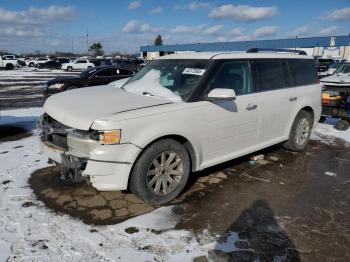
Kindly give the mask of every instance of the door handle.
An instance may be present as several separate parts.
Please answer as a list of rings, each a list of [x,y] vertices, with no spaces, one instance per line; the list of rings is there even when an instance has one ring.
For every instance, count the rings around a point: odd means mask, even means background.
[[[297,97],[293,96],[289,98],[289,101],[292,102],[297,100]]]
[[[257,107],[257,105],[255,104],[248,104],[246,108],[248,110],[255,110]]]

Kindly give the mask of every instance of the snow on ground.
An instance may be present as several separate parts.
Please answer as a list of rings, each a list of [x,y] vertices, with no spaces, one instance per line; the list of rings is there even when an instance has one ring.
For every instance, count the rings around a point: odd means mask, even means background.
[[[34,131],[34,135],[20,140],[0,143],[0,261],[4,261],[9,257],[9,261],[102,261],[150,261],[154,259],[172,261],[191,261],[193,257],[207,254],[207,249],[216,245],[213,239],[208,245],[199,244],[193,234],[189,231],[171,230],[178,220],[172,212],[172,207],[164,207],[147,214],[131,219],[119,224],[110,226],[91,226],[65,215],[57,214],[45,207],[35,196],[29,186],[27,180],[33,171],[47,166],[47,157],[39,153],[38,138]],[[42,113],[40,108],[1,111],[2,116],[0,124],[19,124],[26,127],[33,126],[33,122]],[[130,235],[124,231],[129,227],[139,227],[139,232]],[[150,229],[165,230],[162,234],[151,233]],[[33,202],[33,206],[23,207],[24,202]],[[89,232],[93,229],[97,232]]]
[[[38,138],[33,127],[37,118],[42,112],[41,108],[23,109],[1,111],[0,124],[13,124],[20,125],[33,131],[32,136],[16,141],[0,143],[0,261],[63,261],[179,261],[191,261],[195,257],[208,254],[208,251],[214,248],[227,252],[232,250],[233,245],[226,244],[234,242],[237,237],[236,233],[231,233],[228,237],[227,243],[217,243],[207,232],[203,232],[199,242],[192,232],[173,229],[179,219],[172,213],[172,207],[162,207],[150,213],[131,219],[119,224],[106,226],[95,226],[87,225],[78,219],[74,219],[66,215],[58,214],[45,207],[43,203],[37,200],[29,186],[27,181],[33,171],[47,166],[47,157],[39,153]],[[350,131],[337,131],[331,125],[320,124],[314,129],[313,138],[320,139],[324,136],[330,137],[334,136],[345,139],[350,143]],[[133,234],[129,234],[124,231],[129,227],[136,227],[140,230]],[[155,235],[150,229],[165,230]],[[26,207],[22,205],[28,201],[34,204]]]
[[[314,128],[313,133],[311,137],[311,139],[318,140],[322,140],[322,142],[327,143],[333,143],[335,137],[338,138],[342,139],[350,143],[350,127],[348,130],[344,131],[337,130],[333,127],[339,120],[340,119],[331,118],[327,118],[325,122],[326,123],[318,123],[318,125]]]

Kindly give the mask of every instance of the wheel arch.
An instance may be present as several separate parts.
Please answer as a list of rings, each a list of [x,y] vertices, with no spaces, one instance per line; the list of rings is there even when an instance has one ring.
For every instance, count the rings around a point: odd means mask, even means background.
[[[183,145],[187,152],[189,156],[191,164],[191,170],[195,172],[197,165],[197,159],[196,152],[191,142],[185,137],[181,135],[175,134],[167,134],[151,140],[146,143],[146,144],[139,153],[136,158],[134,163],[136,163],[136,162],[144,151],[144,150],[153,144],[161,140],[168,139],[172,139],[178,142]]]
[[[289,121],[287,128],[288,128],[286,133],[286,137],[289,137],[289,134],[294,121],[296,117],[300,111],[304,110],[310,113],[312,117],[312,118],[314,122],[315,116],[315,111],[313,107],[307,104],[302,104],[294,110],[291,119]],[[315,124],[313,121],[313,125]]]

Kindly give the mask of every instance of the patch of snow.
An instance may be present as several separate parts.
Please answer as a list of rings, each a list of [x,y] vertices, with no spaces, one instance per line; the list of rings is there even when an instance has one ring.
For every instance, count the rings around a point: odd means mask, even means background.
[[[125,84],[123,87],[126,91],[137,94],[143,95],[154,96],[167,99],[174,102],[182,102],[182,98],[178,95],[174,93],[169,89],[163,86],[160,82],[161,76],[161,72],[158,70],[152,69],[144,75],[141,79],[133,81],[133,82]]]
[[[41,201],[37,200],[28,183],[28,179],[33,171],[48,166],[47,157],[41,154],[39,148],[39,138],[34,135],[30,137],[15,141],[0,143],[1,149],[0,162],[0,260],[19,261],[152,261],[191,261],[195,257],[208,255],[208,250],[218,247],[224,250],[228,249],[224,243],[217,243],[207,232],[207,241],[203,243],[198,242],[195,236],[191,231],[173,229],[179,219],[172,211],[172,206],[158,208],[152,212],[128,220],[120,224],[104,226],[98,226],[86,225],[81,221],[64,214],[58,214],[47,208]],[[1,112],[7,116],[0,123],[6,123],[17,124],[25,118],[30,118],[30,122],[40,115],[42,111],[39,107],[30,109],[8,110]],[[124,231],[129,227],[136,227],[140,230],[133,234],[129,234]],[[24,202],[30,202],[35,205],[23,207]],[[154,233],[150,229],[162,230],[158,233]],[[234,235],[227,240],[233,242]]]
[[[344,140],[349,143],[350,143],[350,127],[349,129],[345,131],[341,131],[334,128],[334,126],[339,120],[340,119],[328,118],[327,119],[325,123],[318,123],[314,128],[311,137],[312,140],[320,140],[320,141],[325,143],[330,144],[334,143],[334,138],[339,138]]]
[[[327,171],[326,170],[325,175],[334,177],[338,175],[337,174],[333,172]]]

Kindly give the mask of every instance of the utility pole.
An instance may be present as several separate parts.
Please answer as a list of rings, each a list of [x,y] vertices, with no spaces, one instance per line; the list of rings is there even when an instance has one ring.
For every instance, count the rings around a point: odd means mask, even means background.
[[[89,53],[89,43],[88,36],[89,38],[88,31],[88,26],[87,29],[86,34],[86,38],[87,52],[87,56]]]
[[[72,48],[71,53],[74,54],[74,38],[72,38],[72,43],[71,50]]]

